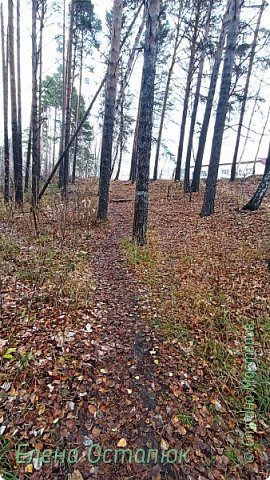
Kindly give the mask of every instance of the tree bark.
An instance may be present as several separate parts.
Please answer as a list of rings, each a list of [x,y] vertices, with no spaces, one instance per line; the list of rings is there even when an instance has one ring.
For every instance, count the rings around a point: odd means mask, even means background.
[[[4,22],[3,13],[3,7],[1,3],[1,32],[2,54],[2,61],[3,95],[3,114],[4,136],[4,201],[8,203],[9,201],[9,149],[8,126],[8,39],[7,37],[6,50],[5,52],[5,48]]]
[[[250,81],[254,60],[257,43],[260,26],[263,13],[267,4],[266,0],[263,0],[261,4],[257,21],[253,39],[251,47],[250,57],[249,61],[247,75],[244,90],[242,103],[241,108],[236,141],[231,171],[230,181],[234,181],[236,174],[236,169],[239,147],[240,145],[241,133],[244,117],[248,95]]]
[[[199,30],[199,24],[201,12],[202,1],[198,0],[196,7],[195,17],[195,21],[193,29],[193,33],[191,43],[191,50],[186,84],[185,91],[183,109],[181,123],[179,144],[178,147],[177,159],[175,175],[175,181],[179,181],[181,177],[181,170],[183,151],[184,141],[185,135],[185,131],[187,119],[188,108],[191,90],[191,86],[192,80],[194,73],[194,66],[196,51],[196,47]]]
[[[171,62],[168,74],[167,79],[165,90],[160,121],[157,143],[154,168],[153,176],[153,180],[156,181],[158,176],[158,167],[160,151],[161,143],[162,136],[167,106],[169,95],[172,76],[176,61],[178,50],[181,43],[183,37],[180,37],[180,29],[182,21],[183,0],[180,0],[179,9],[177,17],[176,34]]]
[[[40,162],[39,139],[38,105],[37,91],[38,87],[37,77],[38,63],[37,40],[37,20],[38,4],[38,0],[33,0],[32,3],[32,113],[31,117],[32,143],[32,202],[34,207],[38,206],[37,205],[39,193],[40,171]]]
[[[228,109],[228,103],[230,91],[233,67],[236,45],[240,21],[240,13],[243,0],[232,0],[230,7],[230,23],[228,28],[227,41],[225,52],[224,63],[221,81],[220,91],[214,130],[209,168],[203,205],[201,212],[201,216],[208,216],[214,213],[215,199],[219,165],[220,156],[225,123]]]
[[[213,68],[211,78],[207,99],[203,122],[200,134],[199,142],[195,164],[192,183],[191,188],[192,192],[198,192],[199,188],[201,171],[205,147],[208,130],[216,89],[219,71],[222,58],[222,55],[225,43],[229,19],[229,8],[232,0],[228,0],[226,10],[223,18],[219,40],[217,48],[215,55]]]
[[[20,0],[17,0],[17,95],[18,115],[18,119],[17,123],[18,127],[18,141],[19,149],[20,161],[21,165],[23,163],[22,140],[22,107],[21,84],[21,75],[20,42]]]
[[[144,53],[144,63],[142,77],[141,92],[140,113],[138,129],[138,170],[136,186],[134,215],[133,226],[133,240],[138,245],[144,245],[147,240],[148,206],[149,173],[151,150],[153,119],[154,93],[156,71],[157,51],[157,41],[159,29],[160,0],[149,0],[146,2],[147,22]]]
[[[205,59],[206,53],[206,49],[209,36],[210,28],[210,24],[213,4],[213,0],[209,0],[204,36],[202,46],[202,50],[199,65],[199,67],[196,88],[193,106],[191,120],[191,124],[189,134],[187,151],[185,167],[184,186],[184,192],[186,193],[190,192],[190,166],[192,149],[193,143],[193,139],[196,121],[199,102],[201,86],[202,79]]]
[[[111,47],[110,58],[108,68],[105,99],[105,106],[101,155],[100,171],[99,194],[99,198],[97,216],[98,220],[106,220],[108,214],[109,190],[111,171],[112,153],[113,137],[115,114],[116,94],[118,74],[118,66],[120,50],[120,43],[122,23],[123,0],[114,0],[112,30]]]
[[[32,127],[31,116],[30,118],[30,122],[29,131],[28,142],[26,159],[25,176],[24,193],[28,192],[29,184],[30,166],[31,156],[32,138]]]
[[[11,108],[12,134],[13,157],[14,173],[15,197],[15,201],[18,206],[22,205],[23,201],[23,194],[22,171],[22,160],[20,154],[19,138],[18,134],[17,111],[16,76],[15,78],[14,39],[14,27],[13,4],[13,0],[8,0],[8,27],[9,49],[10,80]]]

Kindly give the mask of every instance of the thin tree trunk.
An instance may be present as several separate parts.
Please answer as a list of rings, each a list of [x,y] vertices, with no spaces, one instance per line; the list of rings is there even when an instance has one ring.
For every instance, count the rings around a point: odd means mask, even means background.
[[[37,40],[37,22],[38,0],[33,0],[32,3],[32,117],[31,121],[32,125],[31,131],[32,129],[32,200],[33,206],[36,206],[37,204],[39,192],[40,172],[40,159],[39,142],[38,138],[39,134],[38,113],[38,103],[37,92],[38,86],[37,77],[38,63]]]
[[[153,117],[154,99],[157,53],[157,43],[159,28],[160,0],[149,0],[146,2],[147,20],[144,54],[144,63],[142,76],[141,91],[140,114],[138,130],[138,170],[136,186],[134,215],[133,224],[133,240],[138,245],[144,245],[147,240],[148,212],[149,167],[150,163],[152,137]]]
[[[20,48],[20,0],[17,0],[17,94],[18,116],[18,143],[19,147],[20,163],[22,164],[23,155],[22,148],[22,113],[21,80],[21,71]]]
[[[135,129],[134,133],[133,146],[132,152],[131,165],[129,177],[129,181],[131,181],[133,185],[134,184],[136,180],[137,174],[137,159],[138,139],[138,134],[139,122],[141,106],[141,102],[142,84],[141,87],[139,99],[137,116]]]
[[[182,37],[180,39],[180,29],[182,21],[183,0],[180,1],[179,9],[177,19],[176,34],[173,53],[167,79],[164,96],[160,121],[157,143],[154,168],[153,176],[153,180],[156,181],[158,174],[158,167],[162,136],[165,118],[165,114],[166,112],[170,89],[173,71],[175,66],[178,50],[181,43]]]
[[[15,66],[14,51],[15,53],[14,44],[14,28],[13,5],[13,0],[8,0],[8,8],[9,12],[8,19],[8,27],[9,49],[10,80],[11,108],[12,134],[13,155],[14,173],[15,195],[15,201],[17,205],[22,205],[23,201],[22,167],[22,163],[20,155],[20,150],[18,133],[17,114],[17,98],[16,89]]]
[[[57,108],[55,108],[54,123],[53,141],[53,146],[52,163],[53,167],[55,166],[56,148],[56,142],[57,124]]]
[[[243,97],[240,114],[235,147],[231,171],[230,181],[234,181],[236,174],[236,167],[239,148],[240,145],[241,133],[244,117],[248,95],[250,81],[254,60],[256,49],[259,31],[261,23],[262,16],[266,6],[267,2],[263,0],[260,8],[256,26],[252,43],[247,74],[244,90]]]
[[[30,167],[31,156],[32,138],[32,124],[31,120],[32,116],[31,114],[30,121],[29,134],[28,139],[27,152],[26,159],[25,176],[24,193],[28,192],[29,185]]]
[[[99,194],[99,198],[97,216],[98,220],[107,220],[109,197],[109,188],[111,172],[112,150],[113,140],[114,122],[116,98],[116,93],[118,73],[118,66],[120,50],[120,42],[122,22],[123,0],[114,0],[112,29],[111,50],[108,70],[106,90],[105,101],[105,107],[103,131],[100,171]]]
[[[201,171],[205,147],[208,130],[216,89],[219,71],[222,58],[222,55],[225,43],[228,26],[229,18],[229,8],[232,0],[228,0],[226,10],[223,18],[221,30],[218,45],[216,50],[210,84],[207,99],[203,122],[200,134],[198,149],[195,164],[192,183],[191,188],[192,192],[198,192],[199,188]]]
[[[192,113],[191,120],[191,127],[190,125],[188,144],[187,151],[185,168],[184,187],[184,193],[190,192],[190,166],[191,158],[193,143],[193,139],[196,121],[199,102],[201,86],[206,52],[210,29],[211,15],[212,14],[213,0],[209,0],[207,16],[206,20],[204,36],[202,46],[202,51],[200,59],[198,74],[196,89],[194,100]]]
[[[3,7],[1,3],[1,32],[2,54],[2,61],[3,95],[3,113],[4,135],[4,201],[8,203],[9,201],[9,149],[8,126],[8,39],[7,37],[6,50],[5,52],[5,48],[4,24],[3,11]]]
[[[243,208],[243,210],[247,210],[254,211],[258,210],[266,194],[270,184],[270,146],[269,144],[268,156],[266,161],[266,165],[265,172],[263,178],[259,184],[257,189],[255,193],[251,199]]]
[[[63,40],[62,63],[62,70],[63,68],[62,77],[62,115],[61,132],[60,141],[59,156],[60,158],[64,149],[64,136],[65,130],[66,108],[66,0],[63,0]],[[58,187],[62,189],[64,182],[64,165],[61,161],[59,171],[59,180]]]
[[[74,15],[75,0],[72,0],[70,8],[70,19],[69,34],[67,54],[66,67],[66,114],[65,125],[64,146],[66,147],[68,144],[70,139],[71,119],[72,107],[71,103],[72,97],[72,75],[73,43]],[[63,178],[62,195],[64,199],[66,197],[68,180],[69,174],[69,152],[66,152],[64,157],[63,168]]]
[[[247,143],[249,139],[251,127],[253,120],[257,104],[259,99],[259,95],[261,90],[262,82],[263,84],[263,79],[261,79],[258,90],[256,94],[255,100],[254,103],[249,121],[249,123],[246,132],[245,139],[241,155],[239,160],[238,165],[240,164],[242,160],[246,149]]]
[[[267,127],[270,115],[270,107],[269,107],[265,123],[264,124],[263,129],[259,142],[257,150],[254,161],[253,168],[253,175],[255,175],[257,160],[257,159],[260,149],[263,138],[265,134],[266,127]],[[265,172],[267,168],[267,163],[265,166]],[[269,156],[268,157],[269,159]]]
[[[222,74],[220,91],[215,123],[210,161],[203,206],[201,212],[201,216],[208,216],[214,213],[215,199],[221,149],[228,106],[235,53],[237,39],[240,21],[240,13],[243,0],[231,0],[230,16],[231,20],[228,28],[227,43],[225,53],[223,70]]]
[[[41,162],[42,158],[42,150],[43,152],[42,143],[42,138],[43,132],[42,134],[43,121],[42,98],[42,78],[43,56],[43,40],[44,20],[46,8],[46,0],[41,0],[41,6],[40,4],[41,11],[40,15],[39,40],[39,46],[37,54],[38,60],[39,71],[38,90],[38,148],[38,155]],[[39,167],[41,168],[41,163]]]
[[[81,102],[82,88],[82,83],[83,63],[83,52],[84,44],[83,31],[82,33],[81,47],[80,58],[80,63],[79,84],[79,88],[77,104],[76,112],[76,116],[75,129],[77,129],[79,121],[80,111]],[[77,136],[75,141],[74,150],[73,162],[72,175],[72,181],[73,185],[75,183],[76,173],[77,151],[78,149],[78,136]]]
[[[115,180],[118,180],[120,175],[121,168],[123,155],[123,151],[124,145],[123,146],[124,132],[124,105],[125,97],[123,93],[121,100],[120,115],[120,132],[119,136],[120,144],[120,153],[118,166],[115,178]],[[121,84],[121,89],[123,89],[123,80],[124,82],[123,78]]]
[[[186,124],[187,120],[188,106],[190,97],[192,80],[194,73],[194,66],[196,50],[198,34],[199,30],[199,23],[201,11],[201,0],[198,0],[196,13],[195,14],[195,21],[192,38],[191,45],[190,61],[189,62],[187,80],[185,90],[183,109],[181,123],[179,144],[178,147],[177,159],[175,175],[175,181],[179,181],[181,177],[181,170],[183,151]]]

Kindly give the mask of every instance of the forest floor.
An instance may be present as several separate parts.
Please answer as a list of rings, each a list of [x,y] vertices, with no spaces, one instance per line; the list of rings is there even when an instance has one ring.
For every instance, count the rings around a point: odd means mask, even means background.
[[[256,189],[258,178],[232,183],[220,181],[215,215],[202,220],[199,216],[203,192],[192,197],[192,201],[182,193],[182,187],[163,180],[151,184],[148,246],[138,249],[131,242],[134,189],[128,182],[112,182],[109,220],[106,224],[94,225],[97,181],[81,182],[70,194],[67,204],[61,204],[57,192],[52,192],[45,197],[35,222],[27,207],[20,213],[0,207],[1,315],[0,361],[1,366],[0,447],[0,474],[4,479],[63,480],[101,479],[108,480],[150,479],[221,480],[266,480],[270,473],[270,371],[269,366],[270,334],[269,275],[269,196],[257,213],[245,213],[239,209]],[[245,387],[245,328],[248,324],[254,326],[255,370],[255,419],[250,431],[247,419],[247,396],[249,392]],[[242,435],[248,430],[255,443],[250,447],[243,447]],[[178,450],[177,462],[172,451],[168,458],[168,450]],[[125,458],[116,450],[126,449]],[[247,463],[251,453],[255,458]],[[18,454],[20,449],[29,454]]]

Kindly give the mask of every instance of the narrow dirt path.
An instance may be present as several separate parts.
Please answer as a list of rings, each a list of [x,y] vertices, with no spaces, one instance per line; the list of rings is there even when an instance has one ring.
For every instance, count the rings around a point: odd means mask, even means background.
[[[96,368],[105,373],[104,379],[105,385],[98,394],[97,404],[103,413],[96,421],[95,430],[100,438],[99,444],[104,448],[116,449],[118,441],[122,438],[126,439],[127,445],[135,453],[136,449],[159,449],[159,439],[156,431],[160,426],[160,418],[157,414],[157,399],[164,386],[155,374],[153,360],[150,353],[156,344],[156,340],[143,318],[143,310],[146,306],[147,291],[146,287],[138,283],[125,265],[121,242],[130,236],[130,204],[118,202],[111,202],[110,214],[111,222],[109,226],[101,226],[92,246],[93,260],[93,267],[96,283],[95,301],[98,311],[97,315],[100,327],[99,345],[95,345],[99,352],[99,359]],[[100,465],[90,473],[96,474],[97,478],[112,479],[127,478],[160,478],[160,465],[133,463]],[[122,198],[116,187],[113,192],[113,199]],[[179,478],[175,475],[165,478]]]

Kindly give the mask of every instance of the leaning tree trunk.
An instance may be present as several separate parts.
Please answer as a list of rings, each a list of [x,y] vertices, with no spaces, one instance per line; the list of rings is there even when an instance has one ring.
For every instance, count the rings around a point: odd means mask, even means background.
[[[231,171],[230,181],[234,181],[236,176],[236,168],[239,148],[240,144],[241,134],[246,106],[247,101],[251,75],[253,66],[258,37],[263,13],[267,4],[266,0],[263,0],[260,8],[257,22],[252,43],[247,74],[244,90],[238,126],[237,135],[234,153]]]
[[[217,110],[212,145],[209,168],[203,205],[201,212],[201,216],[208,216],[214,213],[216,190],[220,158],[224,129],[228,107],[234,59],[237,39],[240,21],[240,13],[243,0],[232,0],[230,8],[230,18],[231,20],[228,28],[227,43],[225,51],[224,64],[223,68],[219,98]]]
[[[194,73],[195,59],[199,29],[199,23],[201,12],[201,0],[198,0],[194,27],[191,44],[191,48],[190,59],[188,68],[188,72],[185,90],[183,109],[182,116],[178,149],[176,166],[175,177],[175,181],[179,181],[181,177],[181,169],[183,152],[185,133],[189,101],[191,92],[191,88],[192,80]]]
[[[192,111],[191,122],[189,133],[188,144],[186,158],[185,170],[184,183],[184,193],[190,192],[190,170],[191,156],[193,143],[193,139],[199,102],[201,86],[204,66],[207,46],[209,36],[211,16],[213,4],[213,0],[210,0],[209,3],[206,21],[205,28],[204,36],[202,46],[202,51],[200,59],[199,66],[196,88]]]
[[[229,16],[229,8],[232,0],[228,0],[226,10],[224,15],[217,49],[215,55],[213,68],[211,78],[207,99],[203,122],[201,129],[197,154],[195,162],[195,166],[193,174],[193,178],[191,188],[192,192],[198,192],[199,188],[201,171],[205,147],[208,130],[216,89],[220,65],[222,59],[222,55],[225,43],[227,30],[228,26]]]
[[[183,0],[180,0],[179,9],[177,17],[176,34],[171,62],[167,78],[163,102],[161,115],[158,135],[155,159],[154,169],[153,176],[153,180],[156,181],[158,174],[158,167],[160,151],[161,143],[162,136],[165,117],[170,90],[171,80],[177,57],[178,50],[182,40],[183,36],[180,38],[180,29],[182,20]]]
[[[32,200],[33,206],[37,205],[39,193],[40,171],[40,162],[39,139],[38,105],[37,91],[38,87],[37,77],[38,63],[37,40],[37,20],[38,4],[38,0],[33,0],[32,3],[32,112],[31,119],[32,141]]]
[[[129,182],[130,181],[134,184],[136,180],[137,174],[137,166],[138,164],[137,159],[138,139],[138,132],[140,113],[141,106],[141,102],[142,84],[141,86],[139,100],[137,113],[136,124],[134,134],[133,145],[131,163],[129,178]]]
[[[99,192],[99,198],[97,216],[98,220],[106,220],[108,215],[109,189],[111,173],[112,153],[115,110],[116,96],[118,73],[118,66],[120,50],[120,43],[122,22],[123,0],[114,0],[111,45],[110,59],[108,69],[106,89],[105,100],[105,106],[103,132],[101,154]]]
[[[255,193],[252,198],[243,208],[243,210],[248,210],[253,211],[258,210],[267,192],[268,188],[270,184],[270,144],[269,147],[268,156],[266,162],[266,167],[264,175]]]
[[[123,155],[124,141],[124,105],[125,97],[124,92],[121,99],[120,114],[120,132],[119,136],[120,150],[119,161],[117,170],[115,178],[115,180],[119,180],[120,173],[121,169]],[[121,88],[122,89],[123,87],[123,79],[122,77]]]
[[[3,15],[3,7],[1,3],[1,32],[2,54],[2,63],[3,85],[3,113],[4,135],[4,201],[9,203],[9,150],[8,127],[8,37],[7,40],[7,48],[5,52],[4,20]]]
[[[12,130],[13,161],[14,169],[15,200],[17,205],[22,205],[23,201],[23,191],[22,168],[22,159],[20,155],[20,150],[18,133],[17,112],[17,105],[16,82],[15,76],[14,41],[14,28],[13,5],[13,0],[8,0],[8,28],[9,50],[10,79],[11,110]]]
[[[157,53],[157,43],[159,28],[160,0],[150,0],[146,1],[147,21],[144,54],[144,63],[142,76],[141,91],[140,113],[138,131],[138,148],[137,152],[138,168],[135,198],[135,205],[133,225],[133,240],[138,245],[144,245],[147,241],[148,207],[149,172],[151,151],[154,99]]]

